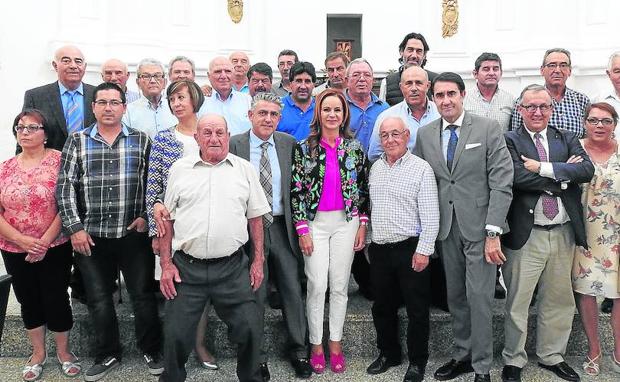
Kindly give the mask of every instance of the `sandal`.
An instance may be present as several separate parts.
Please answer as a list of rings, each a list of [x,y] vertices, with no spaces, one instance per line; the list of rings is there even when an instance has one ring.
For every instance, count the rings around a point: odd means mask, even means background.
[[[345,354],[341,352],[337,354],[335,353],[330,353],[330,365],[332,372],[337,373],[343,373],[346,369],[346,360],[344,355]]]
[[[313,370],[316,374],[322,374],[324,371],[326,366],[324,353],[319,354],[313,353],[311,355],[310,364]]]
[[[70,361],[63,362],[57,357],[59,364],[60,362],[62,372],[65,376],[70,377],[74,377],[81,373],[82,367],[79,361],[79,359],[73,352],[68,353],[74,358]]]
[[[620,373],[620,361],[617,360],[614,352],[612,352],[612,356],[611,358],[613,362],[612,363],[612,368],[616,373]]]
[[[601,352],[599,349],[599,353],[596,357],[592,358],[588,357],[590,356],[586,356],[586,361],[582,363],[584,364],[582,365],[584,372],[588,375],[593,376],[597,376],[600,372],[600,365],[598,361],[601,357]]]
[[[40,378],[43,368],[47,361],[47,353],[45,358],[42,362],[38,364],[28,365],[32,359],[32,354],[29,358],[27,362],[22,371],[22,376],[23,380],[27,382],[34,381],[38,380]]]

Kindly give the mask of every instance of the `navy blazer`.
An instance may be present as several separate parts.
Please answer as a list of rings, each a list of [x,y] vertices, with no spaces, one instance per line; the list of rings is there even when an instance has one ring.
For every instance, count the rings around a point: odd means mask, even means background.
[[[545,193],[560,197],[566,210],[575,234],[575,243],[587,249],[583,211],[581,200],[581,190],[579,184],[589,182],[594,174],[594,167],[589,157],[577,138],[573,133],[548,126],[546,134],[549,147],[549,160],[552,164],[556,179],[544,177],[525,169],[521,155],[533,159],[540,160],[534,142],[524,127],[505,133],[506,143],[513,160],[514,170],[513,199],[508,214],[508,223],[511,231],[502,237],[502,244],[511,249],[516,250],[522,248],[529,238],[534,222],[534,209],[541,195]],[[569,157],[574,155],[583,157],[583,162],[571,164],[566,163]],[[568,182],[567,188],[563,190],[561,186],[561,182]]]
[[[39,110],[43,113],[47,120],[48,136],[48,147],[61,151],[68,136],[66,126],[66,122],[58,82],[52,83],[25,91],[23,109],[30,108],[34,108]],[[84,115],[84,126],[85,128],[91,125],[96,121],[92,110],[93,94],[95,87],[89,84],[83,83],[84,101],[83,109]]]

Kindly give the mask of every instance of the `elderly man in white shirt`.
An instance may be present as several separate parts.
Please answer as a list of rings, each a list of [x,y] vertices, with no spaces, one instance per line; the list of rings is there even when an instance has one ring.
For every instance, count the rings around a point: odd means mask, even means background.
[[[170,212],[160,245],[162,275],[160,285],[163,295],[167,298],[165,334],[166,344],[164,356],[165,368],[160,381],[184,381],[186,377],[185,364],[194,345],[196,327],[209,297],[219,317],[229,326],[229,339],[237,345],[237,374],[240,381],[262,381],[259,365],[259,358],[263,326],[253,292],[259,288],[263,278],[263,230],[262,215],[271,211],[255,170],[249,162],[229,153],[229,133],[225,119],[220,115],[207,114],[199,119],[195,137],[200,147],[200,155],[190,155],[180,159],[171,166],[164,203]],[[244,255],[243,245],[248,239],[248,224],[254,251],[251,264],[248,268],[248,257]]]

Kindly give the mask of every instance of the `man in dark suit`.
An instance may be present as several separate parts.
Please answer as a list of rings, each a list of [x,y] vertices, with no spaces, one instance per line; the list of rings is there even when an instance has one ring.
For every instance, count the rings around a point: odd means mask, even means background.
[[[505,260],[500,245],[499,234],[506,231],[506,215],[511,202],[513,171],[509,153],[497,121],[464,112],[465,85],[461,77],[455,73],[445,72],[436,77],[432,85],[433,96],[441,117],[418,130],[414,153],[429,163],[433,169],[438,185],[440,208],[440,230],[437,239],[441,241],[441,253],[446,275],[449,310],[454,318],[452,322],[455,346],[452,360],[438,369],[434,375],[437,380],[450,380],[466,372],[476,371],[475,381],[490,381],[489,372],[493,357],[492,306],[494,292],[496,266]]]
[[[521,370],[527,362],[525,347],[529,305],[535,288],[538,283],[538,309],[536,351],[540,366],[553,372],[560,378],[570,381],[579,381],[579,376],[564,360],[564,355],[571,330],[575,307],[571,281],[571,271],[576,244],[587,248],[579,183],[589,182],[594,172],[594,167],[574,134],[548,124],[553,112],[552,98],[545,87],[531,84],[522,91],[518,108],[523,120],[523,126],[506,134],[506,141],[514,166],[514,196],[508,215],[510,232],[501,239],[508,259],[502,268],[507,288],[505,327],[505,345],[502,353],[505,364],[502,374],[503,381],[520,381]]]
[[[69,133],[77,132],[89,126],[95,122],[95,117],[92,110],[94,86],[82,82],[87,64],[81,51],[75,46],[67,45],[57,49],[52,61],[52,65],[57,74],[58,81],[25,91],[23,109],[34,108],[42,111],[47,120],[49,147],[61,151],[67,139]],[[74,261],[74,270],[71,276],[72,297],[86,304],[85,294],[80,272]],[[18,146],[16,151],[22,150]]]
[[[54,131],[52,142],[48,142],[51,148],[61,151],[67,138],[69,132],[79,131],[95,122],[95,118],[92,111],[92,107],[94,86],[82,82],[87,64],[81,51],[76,46],[63,46],[56,50],[52,65],[59,79],[55,82],[25,91],[23,109],[35,108],[43,112],[47,119],[49,129]]]
[[[284,316],[289,337],[291,362],[298,378],[310,378],[312,371],[308,359],[308,347],[306,339],[307,325],[302,298],[298,265],[300,254],[296,232],[292,221],[290,200],[292,153],[296,140],[290,135],[275,131],[281,115],[282,104],[278,96],[271,93],[259,93],[253,97],[251,109],[248,113],[252,126],[250,131],[230,137],[230,152],[251,162],[259,175],[261,183],[272,208],[271,213],[264,215],[263,220],[265,253],[264,274],[267,280],[270,271],[281,296]],[[263,282],[257,293],[257,302],[263,320],[267,293],[266,283]],[[261,359],[261,371],[264,382],[270,379],[267,363],[267,351],[263,340]]]

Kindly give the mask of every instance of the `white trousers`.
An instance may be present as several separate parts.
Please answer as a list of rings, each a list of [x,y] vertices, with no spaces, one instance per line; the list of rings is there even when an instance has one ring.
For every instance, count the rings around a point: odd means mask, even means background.
[[[330,294],[329,305],[329,337],[331,341],[341,341],[347,308],[349,279],[354,253],[353,248],[357,231],[359,227],[359,218],[355,217],[347,223],[344,211],[331,211],[329,212],[318,212],[314,220],[309,223],[314,249],[312,256],[304,256],[305,266],[305,273],[307,277],[307,296],[306,305],[309,333],[309,340],[312,345],[322,344],[325,301],[325,296],[329,281]]]

